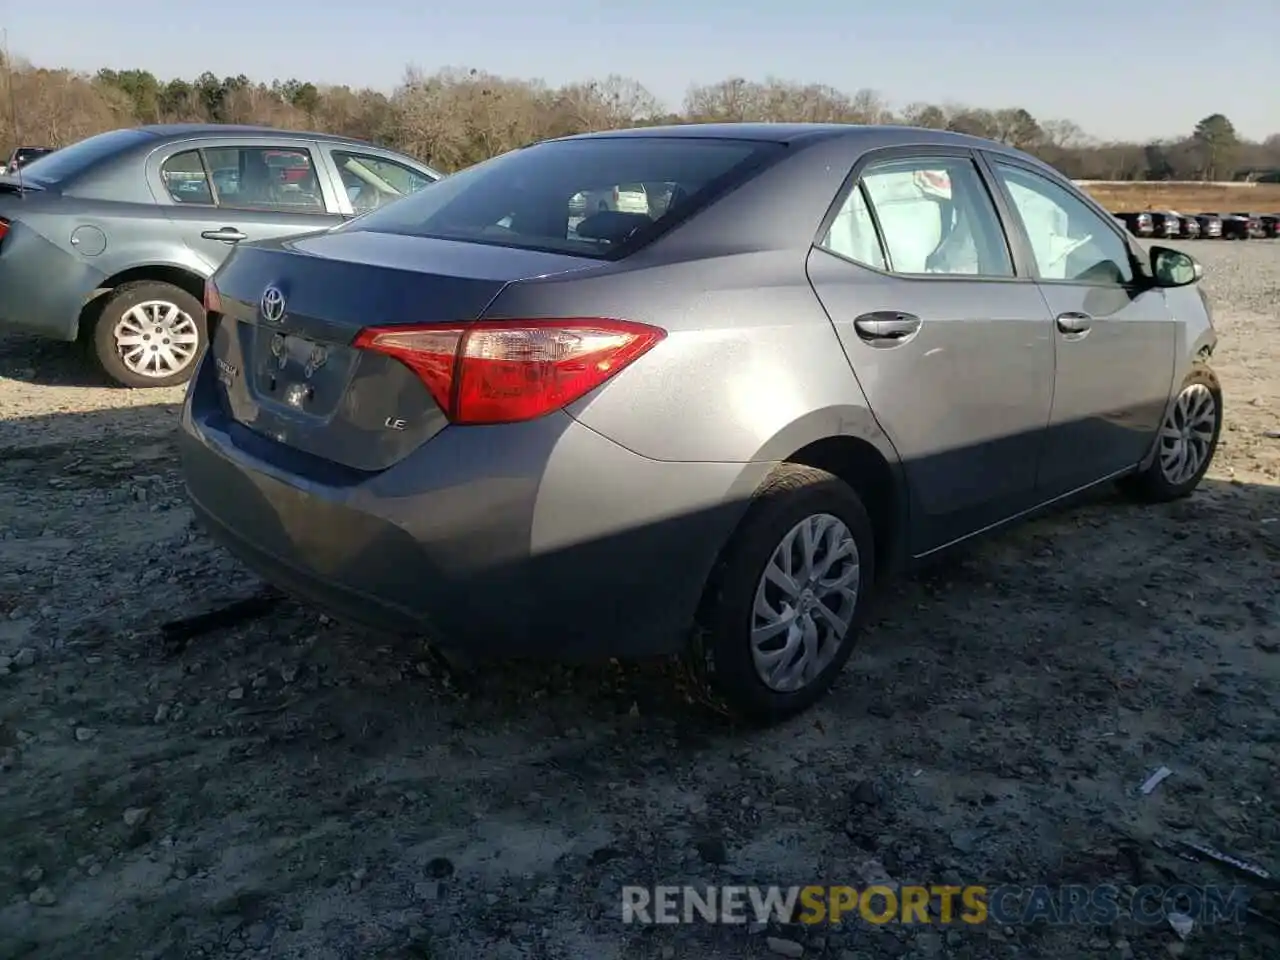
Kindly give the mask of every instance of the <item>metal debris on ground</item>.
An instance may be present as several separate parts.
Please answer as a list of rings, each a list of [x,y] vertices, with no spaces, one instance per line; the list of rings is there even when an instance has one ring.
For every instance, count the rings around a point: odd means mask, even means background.
[[[1172,770],[1165,766],[1160,766],[1142,785],[1140,790],[1143,795],[1149,795],[1166,779],[1172,774]]]
[[[1192,855],[1187,859],[1208,859],[1229,867],[1240,873],[1262,881],[1273,887],[1277,885],[1277,880],[1271,873],[1261,867],[1197,842],[1185,841],[1176,841],[1176,845]]]

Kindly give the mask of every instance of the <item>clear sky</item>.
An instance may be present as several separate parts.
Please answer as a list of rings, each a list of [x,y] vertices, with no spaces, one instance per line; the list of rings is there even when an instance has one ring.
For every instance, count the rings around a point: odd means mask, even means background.
[[[556,83],[620,73],[635,78],[676,109],[689,85],[737,75],[759,80],[768,75],[848,89],[876,88],[898,107],[913,100],[1025,107],[1040,119],[1071,118],[1095,136],[1144,138],[1188,133],[1197,120],[1213,112],[1225,113],[1245,137],[1260,138],[1280,131],[1280,0],[1090,0],[1027,2],[1016,0],[888,0],[882,3],[825,0],[650,0],[626,3],[585,0],[442,2],[375,0],[336,3],[269,0],[224,0],[197,6],[165,0],[0,0],[0,25],[8,28],[10,51],[43,66],[147,68],[163,78],[212,72],[261,79],[293,77],[391,90],[411,63],[428,71],[457,65]]]

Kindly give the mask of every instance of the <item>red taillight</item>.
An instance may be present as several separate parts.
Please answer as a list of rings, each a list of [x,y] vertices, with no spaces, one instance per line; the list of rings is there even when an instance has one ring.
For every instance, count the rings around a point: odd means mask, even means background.
[[[530,420],[563,408],[599,386],[661,341],[667,333],[659,328],[628,321],[605,319],[483,321],[465,325],[366,328],[356,337],[355,346],[394,357],[415,372],[451,421],[460,424],[494,424]]]
[[[221,313],[222,309],[220,294],[212,278],[205,280],[203,300],[203,306],[206,314]]]
[[[0,242],[3,241],[10,229],[10,221],[0,217]]]

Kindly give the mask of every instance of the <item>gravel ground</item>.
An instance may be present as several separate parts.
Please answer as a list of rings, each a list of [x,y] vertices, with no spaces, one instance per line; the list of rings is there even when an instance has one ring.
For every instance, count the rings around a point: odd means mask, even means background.
[[[165,643],[156,624],[254,594],[258,583],[192,526],[172,451],[177,390],[132,393],[91,385],[61,346],[0,339],[0,956],[54,958],[609,958],[892,957],[1268,957],[1280,955],[1280,926],[1198,926],[1183,944],[1170,928],[1039,926],[965,928],[623,926],[618,919],[622,883],[863,883],[881,870],[898,882],[1235,883],[1215,865],[1173,858],[1155,840],[1193,838],[1280,868],[1280,590],[1280,353],[1280,242],[1192,244],[1205,264],[1221,338],[1216,364],[1230,409],[1211,477],[1191,500],[1152,510],[1102,495],[967,550],[933,572],[889,587],[870,631],[833,695],[810,714],[769,732],[733,730],[682,701],[664,664],[566,669],[505,665],[451,678],[415,643],[346,628],[294,603],[184,643]],[[1148,797],[1135,788],[1161,764],[1174,772]]]

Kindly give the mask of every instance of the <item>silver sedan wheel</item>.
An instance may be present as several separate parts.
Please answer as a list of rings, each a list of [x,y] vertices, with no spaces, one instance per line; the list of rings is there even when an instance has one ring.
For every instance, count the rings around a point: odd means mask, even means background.
[[[815,514],[800,522],[784,537],[771,556],[758,585],[753,609],[751,641],[753,659],[758,675],[768,688],[779,693],[796,692],[809,684],[834,660],[851,626],[857,602],[860,580],[859,552],[852,533],[843,520],[828,514]]]
[[[1204,384],[1196,383],[1186,387],[1179,395],[1161,428],[1159,454],[1161,471],[1166,481],[1173,486],[1179,486],[1197,474],[1209,456],[1217,421],[1217,405],[1212,393]]]
[[[162,300],[151,300],[137,304],[125,312],[113,329],[114,342],[124,365],[132,372],[143,377],[162,379],[178,373],[191,364],[196,355],[200,340],[197,322],[176,304]]]

